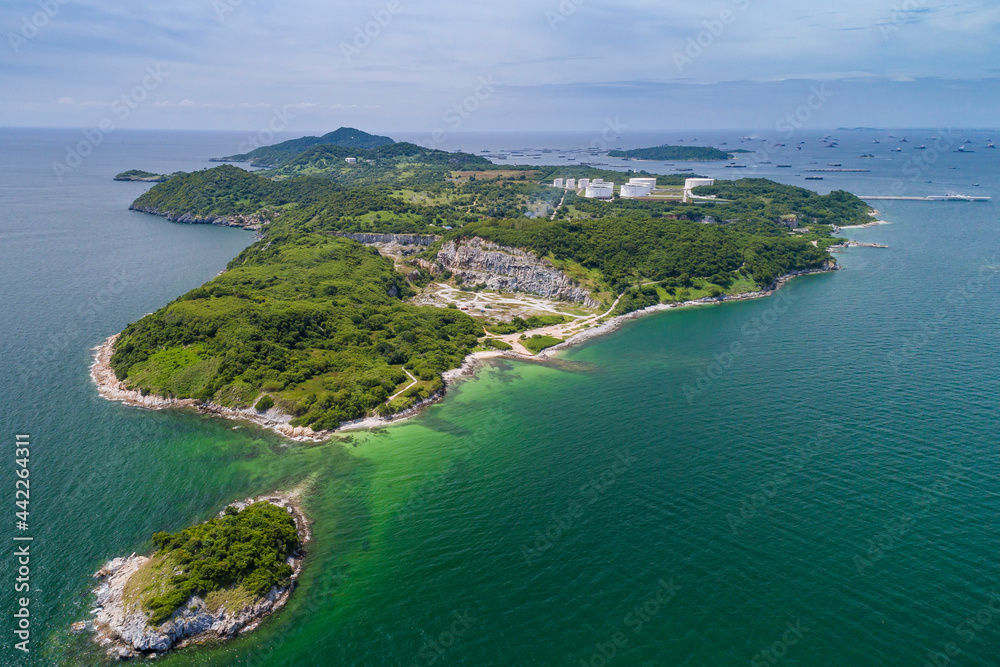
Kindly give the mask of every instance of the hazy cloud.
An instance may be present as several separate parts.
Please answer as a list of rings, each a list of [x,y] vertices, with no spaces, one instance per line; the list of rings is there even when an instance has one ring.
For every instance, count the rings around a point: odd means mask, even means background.
[[[0,22],[5,38],[0,50],[0,125],[89,125],[96,113],[140,83],[148,66],[161,66],[170,75],[128,120],[135,127],[258,128],[273,106],[300,105],[292,128],[321,130],[352,122],[379,131],[432,128],[446,110],[473,92],[480,77],[492,77],[503,85],[464,127],[475,130],[514,125],[527,129],[588,127],[615,103],[613,90],[639,105],[664,105],[680,98],[694,105],[707,104],[724,90],[767,90],[776,82],[806,79],[819,81],[886,80],[928,96],[922,104],[951,104],[950,99],[934,99],[942,81],[952,81],[975,100],[980,79],[994,75],[1000,43],[994,37],[1000,23],[1000,6],[981,0],[959,3],[930,0],[846,0],[806,7],[788,0],[708,0],[697,2],[637,0],[508,0],[502,3],[384,1],[353,2],[298,0],[282,4],[253,0],[196,0],[111,2],[107,0],[49,0],[56,11],[45,14],[38,0],[6,0]],[[672,122],[659,108],[635,111],[662,124]],[[718,110],[692,109],[694,117],[712,118]],[[647,100],[632,98],[635,90],[658,91]],[[901,114],[933,114],[935,109],[895,110]],[[749,107],[774,108],[754,98]]]

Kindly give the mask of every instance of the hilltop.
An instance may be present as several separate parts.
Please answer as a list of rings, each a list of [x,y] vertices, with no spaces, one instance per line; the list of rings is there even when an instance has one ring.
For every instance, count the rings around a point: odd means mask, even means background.
[[[287,141],[273,145],[261,147],[247,153],[234,155],[213,160],[221,162],[248,162],[255,167],[281,167],[297,155],[314,146],[327,145],[353,149],[372,149],[394,144],[394,140],[386,136],[373,135],[354,128],[343,127],[319,137],[309,136]]]

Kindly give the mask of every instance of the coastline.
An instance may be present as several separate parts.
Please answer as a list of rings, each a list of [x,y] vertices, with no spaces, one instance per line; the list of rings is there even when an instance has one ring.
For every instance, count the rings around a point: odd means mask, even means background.
[[[189,213],[178,214],[170,211],[165,212],[149,206],[139,208],[133,203],[128,210],[153,215],[164,218],[171,222],[186,224],[207,224],[240,228],[258,233],[267,225],[272,221],[258,215],[232,215],[220,216],[214,215],[200,216]]]
[[[854,229],[860,229],[892,224],[891,222],[882,220],[876,220],[872,222],[859,225],[854,225],[841,227],[837,227],[837,230]]]
[[[660,304],[612,318],[596,327],[579,332],[562,342],[535,355],[527,355],[512,351],[486,351],[474,352],[466,356],[461,366],[443,373],[444,389],[406,410],[387,418],[372,416],[341,424],[336,430],[314,431],[311,427],[291,427],[292,416],[282,413],[275,407],[261,414],[252,408],[236,409],[194,399],[171,399],[150,394],[143,396],[139,390],[130,389],[118,379],[110,365],[114,345],[121,333],[115,334],[93,349],[94,357],[90,373],[91,379],[97,386],[99,395],[107,400],[149,410],[192,408],[203,414],[252,423],[295,441],[317,443],[325,442],[337,434],[388,427],[416,416],[425,408],[444,399],[449,387],[473,375],[488,360],[502,358],[524,361],[542,362],[553,359],[561,352],[592,339],[618,330],[625,322],[649,315],[676,309],[714,305],[769,297],[796,277],[838,271],[840,266],[833,264],[829,267],[791,272],[781,277],[768,289],[729,296],[713,297],[673,304]],[[525,332],[529,336],[544,329]]]
[[[527,360],[542,360],[556,357],[559,353],[597,337],[617,331],[624,323],[650,315],[677,309],[710,306],[770,297],[792,280],[800,276],[835,272],[841,268],[834,264],[832,268],[813,269],[791,272],[778,279],[770,289],[748,292],[732,296],[708,297],[702,299],[672,304],[658,304],[645,309],[617,316],[597,327],[580,332],[562,343],[542,351],[542,352]],[[524,359],[524,355],[506,353],[506,355]]]
[[[281,412],[275,407],[261,414],[252,408],[237,409],[195,399],[172,399],[151,394],[143,396],[140,391],[128,388],[115,374],[110,365],[114,345],[121,333],[113,335],[92,350],[94,354],[90,372],[91,379],[97,387],[99,395],[109,401],[122,403],[131,407],[157,411],[161,410],[191,408],[202,414],[251,423],[279,434],[291,440],[308,443],[321,443],[340,433],[386,427],[406,420],[418,414],[425,408],[443,399],[448,386],[473,375],[486,360],[503,356],[504,353],[496,351],[476,352],[466,356],[461,367],[446,372],[442,375],[445,389],[404,411],[386,418],[373,416],[341,424],[336,430],[316,431],[308,427],[294,427],[290,423],[294,417]]]

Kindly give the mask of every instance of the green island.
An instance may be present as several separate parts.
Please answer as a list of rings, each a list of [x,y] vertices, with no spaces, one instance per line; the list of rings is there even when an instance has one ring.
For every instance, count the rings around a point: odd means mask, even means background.
[[[269,147],[267,155],[282,155],[280,167],[251,173],[229,165],[176,176],[143,194],[131,208],[184,221],[250,216],[259,221],[260,239],[233,260],[225,273],[126,328],[115,341],[109,365],[124,388],[147,397],[194,400],[295,434],[328,432],[355,420],[398,415],[442,393],[448,371],[459,368],[470,353],[529,356],[608,323],[611,318],[654,306],[740,298],[773,290],[784,276],[833,269],[834,228],[871,222],[871,208],[843,190],[826,195],[761,179],[726,181],[697,189],[700,199],[596,201],[547,186],[554,174],[594,177],[617,173],[584,167],[498,166],[477,156],[396,143],[360,148],[292,142]],[[683,176],[659,176],[661,186],[681,188]]]
[[[664,146],[626,150],[613,150],[608,153],[608,157],[639,160],[660,161],[716,161],[730,159],[739,154],[752,152],[745,149],[722,150],[714,147],[680,146],[663,145]]]
[[[172,176],[159,174],[142,170],[129,170],[116,175],[113,180],[118,181],[156,182],[157,183],[166,182]]]
[[[308,523],[297,504],[297,495],[266,497],[230,505],[217,517],[174,533],[159,532],[152,535],[155,552],[149,557],[134,555],[109,561],[95,576],[104,582],[97,588],[93,625],[101,643],[110,647],[109,654],[122,659],[168,651],[194,640],[212,638],[229,639],[282,607],[289,598],[304,559],[303,543],[310,539]]]
[[[269,146],[259,147],[247,153],[239,154],[212,160],[220,162],[249,162],[252,166],[267,167],[274,167],[283,165],[309,149],[323,145],[330,145],[350,149],[372,149],[396,143],[391,138],[369,134],[353,128],[341,128],[320,137],[310,136],[292,140]]]

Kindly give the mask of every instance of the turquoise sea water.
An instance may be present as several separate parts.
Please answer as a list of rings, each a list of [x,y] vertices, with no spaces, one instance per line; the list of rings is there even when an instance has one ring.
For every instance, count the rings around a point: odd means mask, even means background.
[[[418,418],[376,434],[356,434],[318,447],[289,443],[272,434],[187,412],[144,412],[101,400],[88,379],[91,346],[216,274],[253,236],[238,230],[178,225],[125,210],[145,185],[110,182],[115,172],[134,167],[163,171],[202,168],[207,157],[234,152],[239,135],[122,133],[59,184],[50,168],[74,133],[5,131],[0,131],[0,289],[2,486],[14,495],[13,435],[31,434],[32,652],[26,659],[12,648],[13,619],[4,613],[1,664],[98,665],[102,653],[67,627],[87,616],[92,573],[108,558],[150,549],[149,534],[203,520],[234,499],[310,481],[307,510],[316,523],[307,569],[287,609],[251,635],[224,645],[188,650],[157,662],[166,665],[754,665],[923,665],[956,648],[952,664],[1000,665],[1000,619],[989,607],[992,591],[1000,592],[1000,452],[998,448],[1000,239],[995,204],[880,203],[891,225],[848,232],[856,240],[888,244],[889,250],[852,249],[838,256],[844,271],[794,280],[778,297],[641,318],[546,365],[504,362],[488,366]],[[951,189],[998,197],[998,158],[977,146],[976,154],[943,153],[915,179],[904,170],[913,154],[865,163],[871,174],[828,174],[812,187],[888,194],[899,181],[909,194],[943,194]],[[767,175],[800,185],[809,161],[850,163],[872,147],[870,136],[842,132],[840,152],[822,147],[819,133],[803,135],[808,149],[767,158],[777,164],[795,160],[794,174],[766,165],[746,170],[698,167],[717,176]],[[1,523],[3,610],[15,610],[12,500]],[[530,147],[524,137],[467,138],[466,150]],[[533,138],[539,145],[586,146],[587,136]],[[911,143],[931,145],[930,132],[908,134]]]

